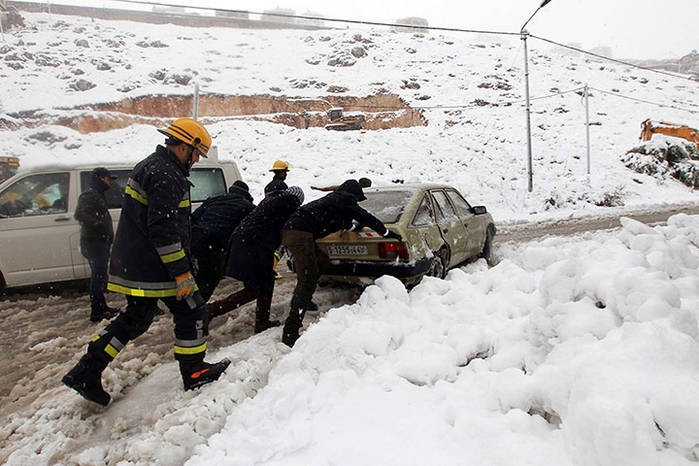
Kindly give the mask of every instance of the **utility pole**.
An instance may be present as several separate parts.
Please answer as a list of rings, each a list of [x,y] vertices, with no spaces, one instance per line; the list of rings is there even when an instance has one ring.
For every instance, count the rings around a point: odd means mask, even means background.
[[[533,172],[532,153],[531,130],[531,118],[529,82],[528,57],[527,39],[530,34],[525,29],[527,25],[539,10],[549,3],[552,0],[543,0],[537,9],[523,25],[520,31],[521,39],[523,42],[525,66],[525,89],[526,111],[527,148],[528,164],[527,163],[528,183],[528,192],[532,192],[533,188]]]

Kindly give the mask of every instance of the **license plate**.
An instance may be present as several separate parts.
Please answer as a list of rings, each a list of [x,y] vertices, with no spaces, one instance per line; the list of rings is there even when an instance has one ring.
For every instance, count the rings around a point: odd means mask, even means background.
[[[334,246],[328,246],[327,249],[329,255],[367,255],[368,251],[366,246],[362,245],[338,245]]]

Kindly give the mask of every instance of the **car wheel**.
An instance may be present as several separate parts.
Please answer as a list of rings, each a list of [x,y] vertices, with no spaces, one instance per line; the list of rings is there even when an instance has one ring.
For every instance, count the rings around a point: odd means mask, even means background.
[[[434,254],[434,256],[429,268],[426,274],[428,276],[434,277],[442,279],[446,276],[446,265],[445,254],[444,250],[440,250]]]
[[[492,244],[494,236],[494,228],[490,224],[487,230],[486,237],[482,251],[479,255],[479,257],[484,258],[489,265],[491,264]]]

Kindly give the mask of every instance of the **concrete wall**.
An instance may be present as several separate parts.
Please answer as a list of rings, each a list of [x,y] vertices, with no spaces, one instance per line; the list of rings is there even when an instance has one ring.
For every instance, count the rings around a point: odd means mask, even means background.
[[[264,21],[222,16],[206,16],[191,14],[182,14],[158,12],[137,11],[63,5],[57,4],[37,3],[7,0],[7,5],[16,7],[19,11],[36,12],[49,12],[58,14],[89,17],[106,20],[117,20],[158,24],[172,24],[191,27],[228,27],[250,29],[290,29],[313,30],[328,29],[328,28],[309,24],[272,21]]]

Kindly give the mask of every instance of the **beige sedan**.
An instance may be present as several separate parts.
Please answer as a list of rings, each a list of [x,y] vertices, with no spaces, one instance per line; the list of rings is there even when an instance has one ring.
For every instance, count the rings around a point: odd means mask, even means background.
[[[391,275],[408,284],[415,284],[425,275],[443,278],[449,269],[467,261],[477,258],[489,259],[496,229],[491,215],[484,206],[471,206],[457,190],[447,185],[437,184],[398,184],[384,187],[366,188],[364,192],[367,198],[359,204],[378,218],[389,228],[402,236],[402,242],[380,237],[376,232],[363,228],[354,231],[343,230],[318,240],[316,245],[331,258],[329,265],[321,270],[321,282],[337,282],[368,283],[383,275]]]

